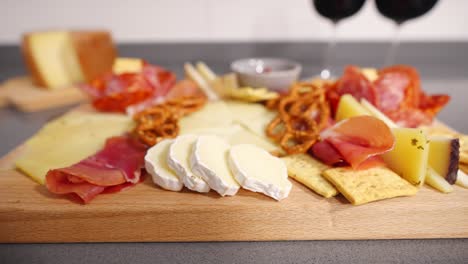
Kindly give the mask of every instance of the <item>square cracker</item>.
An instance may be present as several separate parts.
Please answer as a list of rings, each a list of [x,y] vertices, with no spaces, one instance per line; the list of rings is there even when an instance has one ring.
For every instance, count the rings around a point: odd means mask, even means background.
[[[374,201],[401,196],[408,196],[416,194],[418,189],[389,169],[384,167],[378,167],[365,170],[354,170],[347,167],[345,168],[335,168],[327,170],[323,173],[324,177],[334,184],[335,186],[345,197],[349,201],[354,205],[359,205]]]
[[[329,198],[338,194],[338,190],[331,184],[322,176],[322,172],[330,168],[330,167],[326,165],[306,154],[296,154],[292,155],[281,158],[286,164],[288,171],[289,176],[299,182],[303,184],[317,193],[327,198]]]

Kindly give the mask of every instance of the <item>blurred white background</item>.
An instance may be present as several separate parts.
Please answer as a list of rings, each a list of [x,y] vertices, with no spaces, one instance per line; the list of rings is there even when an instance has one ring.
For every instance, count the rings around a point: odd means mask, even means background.
[[[18,43],[22,32],[35,30],[67,28],[105,28],[112,31],[116,40],[120,42],[150,42],[217,41],[290,41],[303,40],[308,41],[325,40],[331,35],[331,26],[328,20],[318,15],[312,8],[309,0],[155,0],[0,0],[0,44],[9,44]],[[468,41],[468,0],[440,0],[433,10],[424,16],[404,24],[400,36],[403,41]],[[380,16],[376,9],[373,0],[367,0],[365,6],[354,16],[343,21],[338,27],[337,36],[340,40],[355,41],[386,41],[394,36],[394,26],[391,21]]]

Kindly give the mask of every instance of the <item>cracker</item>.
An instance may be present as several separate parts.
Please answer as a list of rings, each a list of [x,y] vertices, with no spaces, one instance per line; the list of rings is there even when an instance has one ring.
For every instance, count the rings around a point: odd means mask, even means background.
[[[335,185],[335,186],[345,197],[349,201],[354,205],[359,205],[374,201],[401,196],[408,196],[416,194],[418,189],[389,169],[384,167],[378,167],[365,170],[353,170],[347,167],[345,168],[335,168],[327,170],[323,173],[325,178]]]
[[[315,192],[327,198],[337,195],[338,193],[337,189],[324,178],[321,174],[324,171],[330,168],[330,167],[322,163],[317,160],[306,154],[297,154],[281,158],[286,164],[288,171],[289,176],[299,182],[311,189]]]

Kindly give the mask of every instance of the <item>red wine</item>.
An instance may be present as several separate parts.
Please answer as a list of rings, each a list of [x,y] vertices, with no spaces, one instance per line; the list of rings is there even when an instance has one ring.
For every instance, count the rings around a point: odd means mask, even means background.
[[[437,1],[438,0],[376,0],[376,4],[379,12],[384,16],[393,20],[399,24],[403,23],[407,20],[415,18],[423,15],[433,8]]]
[[[315,8],[319,14],[325,17],[330,19],[334,22],[337,22],[342,19],[353,15],[359,11],[364,4],[365,0],[315,0],[313,1]]]

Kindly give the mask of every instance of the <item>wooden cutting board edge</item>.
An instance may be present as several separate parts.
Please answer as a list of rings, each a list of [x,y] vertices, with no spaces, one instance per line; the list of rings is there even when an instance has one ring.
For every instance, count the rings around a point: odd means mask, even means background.
[[[0,108],[10,104],[19,110],[25,112],[34,112],[59,107],[79,103],[85,101],[86,97],[78,88],[70,87],[57,90],[47,90],[34,86],[31,81],[27,76],[21,76],[8,79],[0,85]]]

